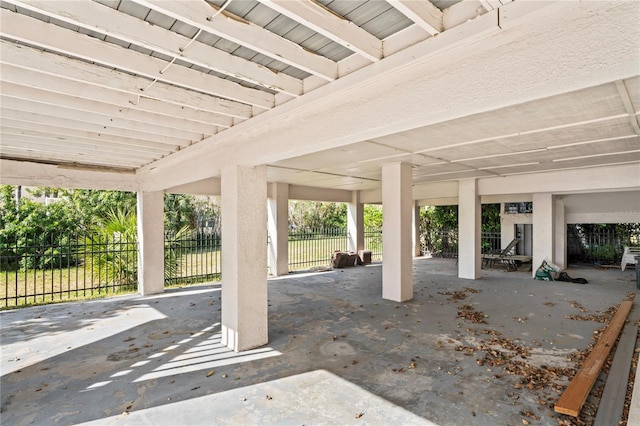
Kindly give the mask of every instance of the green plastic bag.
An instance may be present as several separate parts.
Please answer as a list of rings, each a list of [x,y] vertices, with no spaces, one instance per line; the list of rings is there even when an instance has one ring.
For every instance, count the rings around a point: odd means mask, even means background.
[[[534,276],[534,279],[548,281],[554,281],[553,272],[559,272],[560,268],[545,259],[537,269]]]

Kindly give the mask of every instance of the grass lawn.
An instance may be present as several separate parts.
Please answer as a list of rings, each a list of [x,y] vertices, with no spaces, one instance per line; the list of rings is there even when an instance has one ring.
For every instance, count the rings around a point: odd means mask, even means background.
[[[0,271],[0,309],[21,306],[26,306],[65,301],[90,299],[135,292],[135,288],[131,286],[108,286],[100,285],[91,275],[90,271],[77,267],[59,269],[20,271]]]

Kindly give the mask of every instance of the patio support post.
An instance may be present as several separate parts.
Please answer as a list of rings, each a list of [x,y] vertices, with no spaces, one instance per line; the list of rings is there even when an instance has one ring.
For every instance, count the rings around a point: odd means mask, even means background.
[[[268,200],[268,232],[270,244],[269,245],[269,266],[271,274],[275,276],[279,276],[288,274],[288,209],[289,185],[285,183],[272,183],[270,186],[270,196]]]
[[[386,164],[382,168],[382,198],[384,215],[383,222],[383,261],[382,298],[399,302],[413,299],[413,286],[412,225],[412,210],[414,205],[412,198],[412,172],[411,165],[407,163]]]
[[[142,296],[164,292],[164,193],[160,191],[146,192],[137,192],[137,228],[139,249],[138,254],[138,291]]]
[[[567,252],[566,248],[567,240],[565,207],[564,200],[557,196],[554,203],[555,213],[555,230],[554,234],[555,244],[554,263],[564,270],[567,266]]]
[[[459,278],[472,279],[477,279],[481,277],[481,202],[478,194],[477,179],[465,179],[459,181],[459,205],[458,212],[459,222],[458,271]]]
[[[360,201],[360,191],[352,191],[352,200],[347,206],[347,222],[348,244],[348,251],[357,252],[364,249],[364,205]]]
[[[555,263],[555,258],[554,233],[555,229],[554,222],[555,217],[554,212],[554,202],[552,193],[533,193],[533,224],[532,228],[533,237],[532,276],[534,276],[536,270],[545,258],[547,258]]]
[[[236,352],[251,349],[268,343],[267,264],[267,175],[266,166],[238,166],[223,167],[221,175],[222,212],[222,301],[221,312],[222,343]]]
[[[413,227],[412,231],[413,241],[412,240],[413,248],[413,255],[418,258],[421,254],[420,235],[420,214],[421,208],[417,201],[414,201],[414,205],[412,219],[412,223]]]

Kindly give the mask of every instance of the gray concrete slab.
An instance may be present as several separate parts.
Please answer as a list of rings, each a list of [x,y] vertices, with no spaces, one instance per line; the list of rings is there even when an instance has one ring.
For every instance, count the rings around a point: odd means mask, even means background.
[[[483,270],[483,278],[475,281],[457,279],[455,259],[416,259],[414,263],[414,299],[401,304],[381,299],[381,265],[286,276],[269,281],[269,346],[237,354],[220,345],[220,285],[199,285],[149,297],[130,296],[1,312],[1,421],[3,425],[49,424],[180,425],[215,424],[359,424],[516,425],[522,423],[556,425],[561,417],[552,411],[560,391],[549,386],[534,390],[521,385],[522,376],[508,373],[506,365],[478,365],[486,352],[481,349],[493,336],[528,350],[528,356],[513,359],[530,366],[567,367],[574,365],[566,356],[589,345],[593,333],[603,325],[591,320],[571,320],[567,316],[600,314],[635,292],[635,271],[568,269],[571,276],[588,278],[590,284],[534,281],[527,272],[508,272],[498,269]],[[485,323],[476,323],[457,315],[463,305],[469,306]],[[506,360],[511,353],[493,343]],[[556,383],[567,385],[567,377],[558,377]]]

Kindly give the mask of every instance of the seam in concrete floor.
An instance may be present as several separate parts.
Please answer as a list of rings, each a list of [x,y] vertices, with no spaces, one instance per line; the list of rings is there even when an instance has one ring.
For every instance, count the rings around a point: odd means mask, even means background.
[[[341,424],[511,425],[528,424],[555,425],[564,417],[553,413],[553,401],[560,395],[551,387],[538,391],[519,386],[520,376],[508,374],[502,366],[478,365],[484,353],[476,349],[494,333],[530,351],[525,362],[535,366],[567,366],[567,354],[586,348],[601,323],[566,319],[570,315],[600,314],[635,291],[635,271],[604,271],[588,268],[568,270],[570,275],[588,278],[589,285],[531,280],[530,273],[483,270],[482,280],[458,280],[455,259],[415,259],[414,264],[414,300],[402,303],[381,300],[381,264],[269,279],[269,345],[238,355],[221,346],[219,339],[220,284],[192,286],[149,297],[134,296],[0,312],[2,348],[1,424],[129,424],[142,425],[253,424]],[[462,305],[481,315],[485,325],[458,316]],[[635,397],[631,413],[638,413],[638,403]],[[569,379],[560,377],[558,383],[566,385]],[[634,416],[628,424],[638,424]]]

